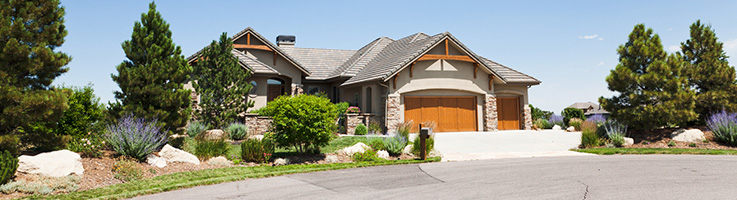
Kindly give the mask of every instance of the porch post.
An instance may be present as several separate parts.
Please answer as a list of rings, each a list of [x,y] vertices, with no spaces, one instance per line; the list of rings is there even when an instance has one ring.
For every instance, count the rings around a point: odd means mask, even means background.
[[[397,127],[397,125],[401,122],[399,105],[400,107],[400,96],[395,94],[393,94],[388,96],[388,97],[386,101],[387,110],[386,108],[387,113],[385,115],[385,124],[387,127],[387,133],[396,133]]]

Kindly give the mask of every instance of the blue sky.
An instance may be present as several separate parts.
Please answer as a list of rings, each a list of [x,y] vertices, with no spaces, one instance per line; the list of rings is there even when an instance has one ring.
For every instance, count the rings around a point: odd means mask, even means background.
[[[223,31],[231,35],[249,26],[273,41],[278,34],[297,35],[297,47],[341,49],[357,49],[381,36],[397,39],[418,32],[433,34],[449,31],[475,53],[540,79],[543,83],[529,89],[529,102],[535,106],[558,113],[565,107],[575,102],[597,101],[598,97],[614,95],[607,88],[605,78],[617,63],[616,47],[626,42],[628,35],[636,24],[643,23],[660,35],[666,51],[677,51],[680,43],[689,38],[688,27],[698,19],[712,25],[729,56],[737,57],[737,1],[550,1],[194,1],[173,0],[156,2],[160,11],[172,30],[174,42],[182,48],[185,58],[219,37]],[[66,10],[65,22],[68,32],[65,43],[59,50],[72,56],[73,60],[68,66],[71,70],[56,79],[55,84],[81,86],[91,83],[102,102],[115,101],[112,92],[119,89],[109,76],[117,72],[114,68],[126,58],[119,44],[130,38],[134,22],[140,20],[140,14],[147,11],[149,1],[119,1],[61,0]],[[733,58],[730,64],[734,66],[737,60]]]

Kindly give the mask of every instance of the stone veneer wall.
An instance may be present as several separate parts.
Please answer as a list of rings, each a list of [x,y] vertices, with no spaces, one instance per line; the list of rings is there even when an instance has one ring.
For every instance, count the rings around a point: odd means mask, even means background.
[[[484,100],[484,111],[483,115],[484,121],[484,131],[497,131],[498,129],[498,119],[497,112],[496,97],[492,95],[486,95],[485,99]]]
[[[532,121],[531,110],[529,106],[530,105],[526,105],[528,104],[524,105],[524,129],[527,130],[531,130],[532,126]]]
[[[345,114],[346,120],[345,119],[346,124],[343,125],[346,127],[346,134],[349,135],[355,135],[355,129],[359,124],[363,124],[368,128],[371,121],[376,119],[371,119],[375,116],[372,114],[367,114],[347,113],[349,114]]]
[[[271,129],[272,118],[267,116],[260,116],[257,114],[247,113],[249,114],[245,114],[244,119],[245,124],[248,128],[248,134],[253,135],[263,135]]]
[[[401,123],[400,114],[400,96],[398,95],[389,95],[386,101],[386,104],[387,108],[385,116],[386,116],[385,121],[385,125],[387,128],[387,133],[392,133],[396,132],[396,130],[397,124]]]

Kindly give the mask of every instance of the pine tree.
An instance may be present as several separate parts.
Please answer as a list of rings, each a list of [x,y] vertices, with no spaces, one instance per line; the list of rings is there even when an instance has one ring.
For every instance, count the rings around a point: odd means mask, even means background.
[[[131,39],[124,42],[122,47],[128,59],[117,66],[118,75],[111,74],[112,79],[117,82],[122,91],[114,91],[115,97],[120,101],[110,105],[110,112],[113,120],[127,114],[131,114],[148,120],[157,119],[163,129],[168,130],[170,134],[181,132],[190,117],[190,90],[184,89],[183,85],[188,81],[192,69],[181,54],[181,49],[173,43],[168,23],[164,21],[161,15],[156,9],[156,5],[152,2],[149,6],[149,12],[141,14],[141,22],[135,22]]]
[[[696,90],[696,103],[695,110],[700,116],[700,121],[703,122],[711,114],[722,110],[726,110],[732,112],[737,111],[737,85],[735,85],[735,71],[734,67],[730,66],[727,60],[728,57],[723,49],[723,43],[719,41],[711,26],[702,24],[699,20],[690,26],[690,39],[683,43],[681,45],[684,60],[690,63],[684,70],[684,75],[688,75],[690,86]]]
[[[233,43],[224,32],[220,37],[219,42],[214,41],[207,47],[202,52],[199,56],[201,59],[196,64],[193,79],[196,80],[193,85],[196,91],[200,96],[200,101],[198,105],[202,108],[197,113],[198,118],[207,122],[215,127],[222,127],[228,123],[234,121],[240,113],[244,113],[249,106],[253,106],[253,101],[248,101],[247,95],[252,87],[246,80],[250,75],[250,72],[245,68],[241,66],[231,52],[233,49]]]
[[[653,33],[652,29],[647,28],[642,24],[637,24],[629,37],[628,42],[618,47],[619,63],[606,79],[609,89],[620,94],[611,98],[600,97],[599,101],[605,109],[611,112],[611,117],[626,124],[635,129],[651,129],[656,127],[681,124],[696,119],[697,115],[693,110],[694,106],[694,92],[688,86],[687,78],[680,74],[682,67],[687,64],[679,54],[668,55],[663,49],[659,36]]]
[[[65,66],[72,60],[67,54],[53,51],[64,43],[64,38],[67,34],[64,24],[64,9],[57,0],[38,0],[34,1],[16,0],[2,0],[0,4],[0,136],[11,137],[21,136],[21,142],[34,146],[40,150],[49,150],[57,148],[64,144],[63,140],[53,133],[55,123],[67,107],[66,99],[70,92],[56,89],[50,86],[55,78],[69,70]]]

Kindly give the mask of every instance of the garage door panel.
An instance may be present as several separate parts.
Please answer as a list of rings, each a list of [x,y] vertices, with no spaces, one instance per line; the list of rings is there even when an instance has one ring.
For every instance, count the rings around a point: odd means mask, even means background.
[[[476,114],[475,110],[476,106],[475,98],[466,98],[464,99],[458,99],[458,131],[476,131]]]
[[[420,119],[420,121],[414,121],[416,122],[415,126],[426,121],[432,121],[437,123],[439,120],[439,99],[435,98],[424,98],[421,100],[422,104],[422,115]]]
[[[438,128],[440,132],[454,131],[458,129],[458,124],[459,120],[458,113],[458,100],[454,98],[444,98],[440,100],[440,114],[438,124]]]
[[[415,121],[415,126],[413,126],[412,132],[418,132],[416,124],[428,121],[433,121],[437,123],[437,132],[466,131],[476,131],[476,101],[474,96],[443,96],[441,97],[405,97],[405,121]]]
[[[498,125],[499,130],[518,130],[520,126],[519,125],[520,120],[519,111],[519,97],[498,97],[498,108],[497,106],[498,113]]]
[[[405,98],[405,117],[406,121],[414,120],[414,123],[420,123],[416,120],[421,118],[422,110],[421,103],[421,99],[417,98]],[[417,126],[412,126],[411,128],[411,132],[417,132]]]

